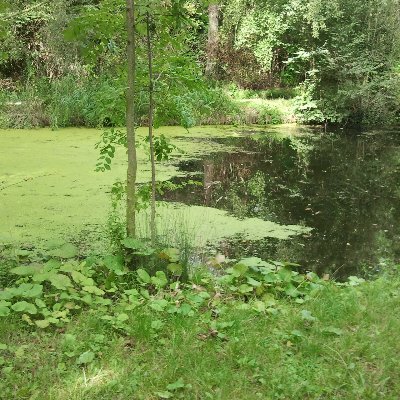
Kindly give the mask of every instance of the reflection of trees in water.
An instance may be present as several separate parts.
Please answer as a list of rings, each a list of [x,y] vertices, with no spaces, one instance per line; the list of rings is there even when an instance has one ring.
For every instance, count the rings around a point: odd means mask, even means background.
[[[337,269],[346,274],[354,271],[361,265],[376,265],[380,258],[400,258],[399,248],[394,244],[399,242],[399,215],[400,152],[390,137],[382,135],[376,137],[364,136],[339,136],[324,135],[280,139],[267,136],[257,141],[250,138],[238,139],[236,145],[240,145],[246,152],[242,153],[221,153],[208,158],[196,168],[202,168],[204,173],[204,188],[191,189],[167,194],[167,199],[221,208],[229,211],[238,217],[257,217],[285,224],[303,224],[315,228],[312,237],[280,242],[267,240],[263,243],[253,244],[236,242],[237,251],[242,248],[260,255],[288,259],[312,267],[320,272],[327,270],[332,271]]]

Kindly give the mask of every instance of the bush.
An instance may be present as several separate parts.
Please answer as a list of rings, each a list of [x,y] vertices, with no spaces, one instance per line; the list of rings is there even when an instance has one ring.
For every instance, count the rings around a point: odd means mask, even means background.
[[[24,88],[10,92],[0,91],[0,104],[3,110],[0,116],[0,128],[31,128],[49,126],[56,128],[72,126],[100,127],[107,126],[123,126],[125,122],[125,87],[121,81],[117,81],[107,77],[77,77],[73,75],[68,75],[53,81],[46,79],[38,80],[34,83],[27,83]],[[197,87],[183,93],[169,89],[157,93],[156,125],[180,125],[188,127],[200,124],[223,124],[236,122],[241,111],[221,88],[210,88],[202,84]],[[137,117],[140,125],[147,125],[147,96],[145,92],[138,92],[137,107]]]
[[[190,127],[195,125],[220,124],[231,124],[237,121],[241,112],[240,108],[232,100],[221,88],[212,88],[203,87],[181,94],[166,95],[166,100],[158,109],[159,114],[164,118],[159,118],[161,123],[168,125],[173,125],[178,124],[186,127]]]
[[[0,109],[2,110],[0,114],[0,128],[9,128],[24,129],[40,127],[49,125],[49,120],[43,101],[34,91],[31,87],[23,91],[17,90],[13,91],[3,90],[0,91]]]
[[[260,109],[259,114],[259,124],[270,124],[274,125],[281,124],[285,121],[284,120],[282,112],[278,108],[271,106],[264,106]]]
[[[297,94],[297,90],[295,88],[277,87],[270,88],[263,90],[242,89],[233,83],[225,87],[226,92],[233,98],[239,100],[255,98],[264,99],[290,99],[294,98]]]

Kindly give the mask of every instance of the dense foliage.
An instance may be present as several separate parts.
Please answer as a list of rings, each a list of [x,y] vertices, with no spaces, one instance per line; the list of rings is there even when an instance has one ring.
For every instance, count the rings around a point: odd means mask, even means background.
[[[244,88],[265,89],[278,87],[299,88],[296,106],[298,121],[309,122],[392,124],[397,122],[399,106],[399,89],[400,11],[397,1],[325,0],[276,0],[260,1],[236,0],[219,3],[219,42],[216,78],[225,82],[233,82]],[[2,113],[1,125],[21,127],[51,124],[55,126],[78,125],[96,126],[106,123],[121,124],[124,110],[125,66],[124,2],[58,0],[54,2],[31,1],[1,2],[3,18],[0,67],[0,101],[6,111]],[[227,110],[228,98],[212,91],[202,81],[201,76],[206,64],[207,5],[203,2],[187,1],[178,23],[173,28],[167,16],[159,16],[155,22],[155,72],[159,74],[158,111],[159,123],[182,123],[186,125],[213,122],[233,122],[219,118],[225,113],[240,113],[231,107]],[[139,40],[139,86],[145,85],[144,40]],[[22,118],[20,109],[13,104],[21,101],[35,118]],[[145,102],[139,95],[138,102],[145,107]]]
[[[302,90],[297,109],[304,121],[325,122],[343,122],[348,120],[358,123],[384,124],[396,121],[399,103],[399,79],[398,74],[400,42],[400,11],[397,1],[336,1],[314,0],[305,2],[276,0],[256,1],[237,0],[227,2],[223,10],[223,43],[221,60],[225,61],[223,75],[245,86],[263,88],[267,85],[299,85]],[[249,62],[243,63],[243,58]]]

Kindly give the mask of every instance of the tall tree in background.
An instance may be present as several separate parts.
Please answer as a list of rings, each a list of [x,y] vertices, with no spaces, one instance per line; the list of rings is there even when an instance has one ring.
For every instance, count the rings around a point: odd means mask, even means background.
[[[217,63],[218,59],[219,33],[219,14],[220,6],[216,3],[211,3],[208,8],[209,23],[208,30],[207,55],[206,65],[205,72],[207,77],[214,79],[218,78],[218,67]]]

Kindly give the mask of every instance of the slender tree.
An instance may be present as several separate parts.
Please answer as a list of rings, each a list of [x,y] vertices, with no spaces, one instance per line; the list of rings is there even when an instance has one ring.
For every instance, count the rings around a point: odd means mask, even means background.
[[[127,35],[127,51],[128,85],[126,95],[126,114],[127,136],[127,149],[128,159],[127,182],[126,188],[127,198],[126,210],[127,228],[127,237],[136,237],[136,187],[137,165],[137,159],[135,137],[135,102],[134,98],[135,94],[136,66],[136,51],[135,16],[135,0],[126,0],[126,13]]]
[[[148,133],[150,150],[151,166],[151,173],[152,177],[151,184],[151,219],[150,223],[151,239],[152,246],[154,246],[156,239],[156,178],[155,157],[155,153],[153,131],[154,109],[154,90],[153,67],[152,33],[152,21],[150,12],[147,12],[146,16],[147,46],[148,68],[149,94],[149,98]]]

